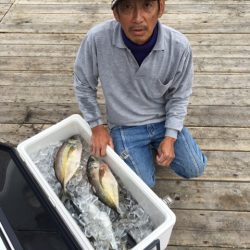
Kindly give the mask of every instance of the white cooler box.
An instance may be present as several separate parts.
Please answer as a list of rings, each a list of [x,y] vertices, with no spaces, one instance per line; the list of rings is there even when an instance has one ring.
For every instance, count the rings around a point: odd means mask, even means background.
[[[81,249],[92,250],[94,249],[80,228],[47,182],[31,159],[31,155],[41,149],[49,145],[66,139],[76,134],[79,134],[89,143],[91,135],[91,130],[87,122],[79,115],[73,115],[54,125],[21,143],[17,146],[17,150],[22,159],[26,164],[29,170],[36,180],[38,184],[43,190],[46,193],[49,200],[75,239],[81,247]],[[143,208],[150,217],[155,226],[155,230],[143,240],[133,248],[133,250],[166,249],[176,219],[175,215],[165,203],[138,177],[116,153],[109,147],[107,149],[107,155],[104,159],[109,165],[112,170],[120,179],[126,188]]]

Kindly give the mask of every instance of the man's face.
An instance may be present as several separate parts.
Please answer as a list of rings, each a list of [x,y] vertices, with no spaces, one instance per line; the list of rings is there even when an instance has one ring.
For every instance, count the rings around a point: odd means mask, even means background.
[[[159,17],[163,14],[164,10],[164,0],[160,0],[160,5],[157,0],[121,0],[115,8],[113,12],[116,19],[121,25],[123,30],[128,38],[135,43],[140,45],[146,43],[152,34]]]

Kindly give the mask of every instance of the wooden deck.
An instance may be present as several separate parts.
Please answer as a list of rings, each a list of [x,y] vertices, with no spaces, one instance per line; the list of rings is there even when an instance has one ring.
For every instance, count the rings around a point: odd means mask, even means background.
[[[194,136],[208,156],[209,162],[204,176],[188,181],[180,179],[167,170],[158,169],[156,193],[160,196],[170,195],[175,201],[173,208],[177,218],[168,249],[173,250],[250,249],[250,53],[250,0],[245,0],[168,0],[166,4],[166,14],[161,18],[162,22],[183,32],[190,40],[193,50],[195,70],[195,78],[193,92],[185,125],[190,128]],[[109,0],[0,0],[0,141],[14,145],[74,113],[79,113],[72,85],[72,70],[77,50],[81,40],[91,26],[112,17]],[[100,102],[103,108],[103,99],[100,92]]]

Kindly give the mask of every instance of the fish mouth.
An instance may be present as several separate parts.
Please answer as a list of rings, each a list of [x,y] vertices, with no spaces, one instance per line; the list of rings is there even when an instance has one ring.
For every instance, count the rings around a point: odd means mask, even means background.
[[[81,139],[80,135],[73,135],[71,138],[70,136],[70,140],[77,141],[81,141]]]
[[[93,163],[97,161],[97,158],[92,155],[90,155],[88,159],[87,166],[91,166]]]

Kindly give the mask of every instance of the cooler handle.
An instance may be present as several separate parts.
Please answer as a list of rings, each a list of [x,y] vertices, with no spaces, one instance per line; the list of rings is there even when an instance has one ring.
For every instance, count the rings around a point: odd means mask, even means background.
[[[160,240],[158,239],[156,240],[155,240],[149,245],[145,248],[143,249],[146,250],[152,250],[156,245],[156,249],[159,250],[160,250]]]

